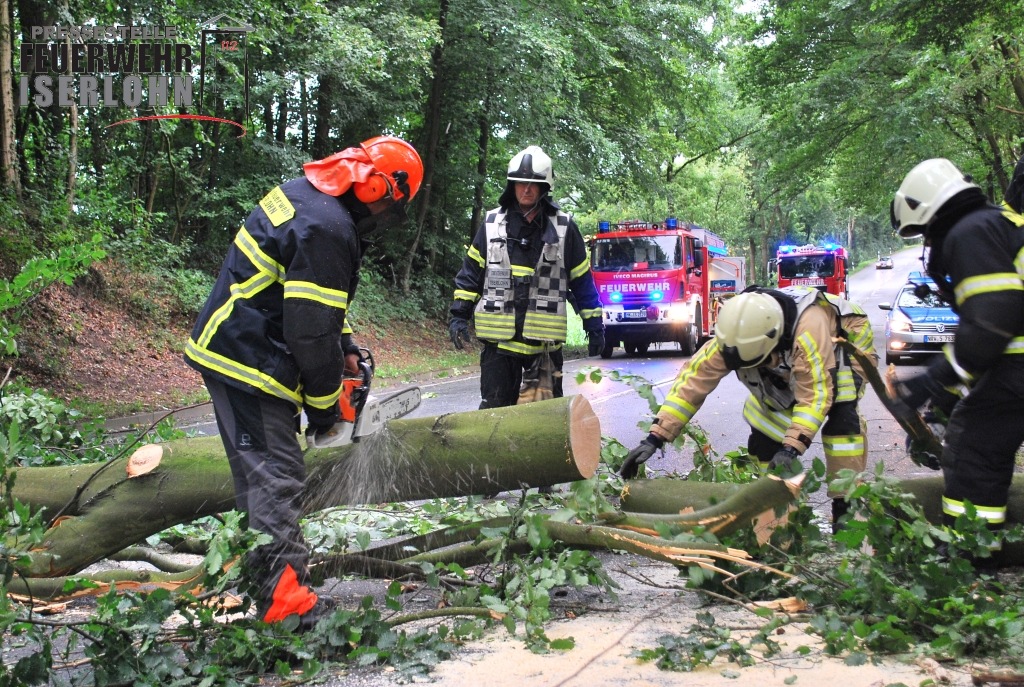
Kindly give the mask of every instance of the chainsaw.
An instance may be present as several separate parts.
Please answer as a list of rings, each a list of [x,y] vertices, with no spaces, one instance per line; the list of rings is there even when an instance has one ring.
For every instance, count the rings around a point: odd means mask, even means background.
[[[417,408],[421,401],[421,390],[417,387],[408,388],[380,398],[370,395],[370,388],[376,365],[369,349],[362,348],[358,375],[343,377],[341,395],[338,402],[339,420],[329,431],[317,434],[308,428],[305,435],[307,447],[311,449],[332,448],[353,443],[380,430],[389,420],[406,415]]]

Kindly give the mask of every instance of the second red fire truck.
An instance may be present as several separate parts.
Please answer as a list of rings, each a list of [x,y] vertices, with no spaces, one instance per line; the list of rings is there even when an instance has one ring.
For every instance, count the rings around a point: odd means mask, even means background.
[[[843,247],[829,242],[820,246],[810,244],[802,246],[782,245],[777,249],[778,288],[795,285],[810,286],[848,299],[849,290],[847,281],[849,264],[847,250]]]
[[[601,356],[608,359],[620,345],[628,355],[645,354],[653,342],[677,342],[684,354],[691,355],[703,340],[711,336],[720,302],[745,288],[745,260],[727,256],[725,243],[720,237],[700,227],[669,218],[663,224],[635,220],[613,224],[602,220],[591,246],[591,266],[602,304],[605,328],[605,346]]]

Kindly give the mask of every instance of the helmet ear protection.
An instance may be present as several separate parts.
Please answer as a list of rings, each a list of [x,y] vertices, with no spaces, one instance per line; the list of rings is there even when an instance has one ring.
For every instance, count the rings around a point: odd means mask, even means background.
[[[391,191],[391,187],[385,175],[380,173],[374,173],[364,182],[357,182],[353,187],[356,198],[361,202],[365,204],[369,204],[380,200],[390,195]]]

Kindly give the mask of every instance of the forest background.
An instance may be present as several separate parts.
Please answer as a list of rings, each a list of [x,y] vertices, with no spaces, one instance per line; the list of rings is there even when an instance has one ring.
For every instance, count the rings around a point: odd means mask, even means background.
[[[888,204],[905,173],[926,157],[948,157],[976,179],[993,200],[1000,201],[1024,144],[1024,71],[1020,62],[1024,0],[789,0],[664,2],[659,0],[466,0],[174,2],[0,0],[0,409],[0,492],[5,504],[12,480],[6,467],[106,460],[109,454],[66,429],[83,416],[60,416],[29,385],[75,399],[94,371],[124,370],[104,396],[122,408],[137,395],[163,390],[152,363],[198,379],[181,360],[181,346],[234,234],[259,199],[282,180],[299,176],[302,164],[383,132],[402,136],[419,149],[427,171],[407,224],[376,239],[367,254],[353,316],[360,343],[387,339],[389,356],[416,356],[415,339],[443,340],[452,281],[485,210],[496,204],[511,155],[529,144],[541,145],[555,161],[555,199],[575,215],[586,236],[602,221],[681,219],[719,233],[748,262],[749,280],[764,283],[776,245],[830,240],[848,245],[856,265],[900,247],[889,225]],[[51,26],[172,27],[191,56],[192,105],[108,107],[132,76],[130,69],[88,73],[60,54],[75,54],[80,37],[32,35]],[[1017,604],[1003,610],[962,613],[969,634],[948,622],[949,608],[940,608],[945,643],[965,655],[979,655],[978,642],[1020,637]],[[96,671],[136,659],[112,618],[124,609],[112,598],[95,627],[97,644],[111,646]],[[915,584],[929,576],[943,585],[953,578],[923,554],[919,550],[896,568]],[[36,627],[38,650],[9,672],[40,677],[50,668],[51,644]],[[0,509],[0,530],[41,537],[45,527],[17,509]],[[64,100],[38,101],[37,76],[73,83]],[[78,99],[85,75],[110,86],[102,104]],[[0,628],[25,629],[6,597],[0,600]],[[9,551],[0,542],[0,580],[11,581],[18,550]],[[892,571],[864,578],[864,599],[889,602],[871,583]],[[97,334],[107,345],[86,365],[80,353]],[[899,629],[877,634],[901,652],[908,643]],[[129,119],[181,114],[213,116],[236,124],[196,119]],[[133,601],[141,614],[152,610],[166,599],[154,595]],[[218,665],[223,653],[208,652],[196,669]],[[153,675],[148,654],[129,670]],[[861,646],[850,629],[841,648]],[[871,608],[867,616],[886,617],[897,610]],[[9,664],[0,661],[0,685],[6,684]],[[36,63],[41,49],[57,59]]]
[[[725,236],[732,253],[746,255],[753,280],[763,280],[777,244],[829,240],[849,245],[856,263],[898,247],[888,223],[888,203],[906,172],[923,158],[950,157],[999,201],[1021,150],[1024,109],[1021,2],[904,0],[735,3],[717,0],[675,3],[646,0],[581,1],[400,0],[396,2],[155,2],[0,0],[0,273],[6,287],[0,297],[0,351],[16,354],[19,323],[32,316],[26,305],[47,281],[80,273],[101,259],[116,272],[149,280],[133,304],[141,317],[153,316],[152,295],[164,294],[173,305],[169,317],[191,318],[207,294],[226,247],[251,208],[274,184],[299,175],[302,164],[383,132],[413,141],[426,163],[426,179],[405,226],[376,239],[365,260],[363,316],[378,320],[444,318],[454,275],[484,211],[497,203],[508,159],[527,144],[541,145],[555,160],[555,196],[589,235],[601,220],[681,218]],[[79,102],[76,90],[44,107],[21,91],[40,65],[68,73],[76,66],[66,59],[44,66],[22,56],[35,26],[176,26],[178,42],[192,45],[192,107],[113,107]],[[111,126],[127,118],[199,112],[245,124],[243,137],[236,126],[192,119],[154,119]],[[121,98],[126,71],[108,74],[115,98]],[[211,29],[228,25],[247,27],[228,42]],[[46,49],[67,50],[76,38],[47,39]]]

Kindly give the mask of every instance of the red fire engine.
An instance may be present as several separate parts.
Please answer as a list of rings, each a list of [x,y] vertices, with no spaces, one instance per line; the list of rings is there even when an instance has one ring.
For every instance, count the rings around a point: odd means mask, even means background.
[[[606,331],[602,358],[610,358],[616,346],[621,346],[628,355],[645,354],[653,342],[678,342],[685,355],[691,355],[702,341],[713,334],[718,307],[722,300],[742,290],[745,285],[745,259],[726,256],[725,241],[710,231],[669,218],[663,224],[633,220],[616,224],[605,221],[599,222],[599,230],[591,245],[591,266],[601,300]]]
[[[810,244],[802,246],[788,245],[780,245],[777,251],[778,288],[794,285],[811,286],[820,290],[847,298],[849,294],[847,278],[848,274],[848,254],[844,247],[829,242],[821,246]]]

